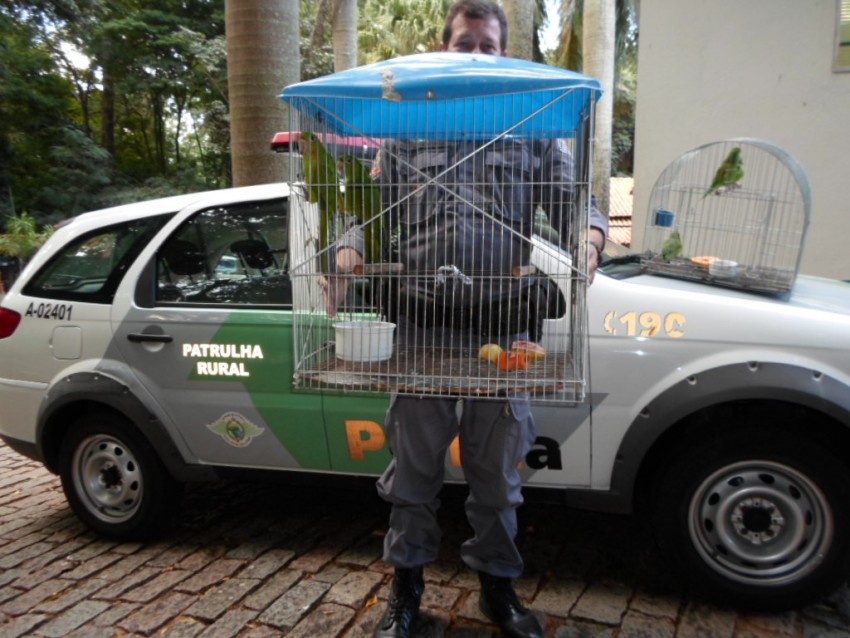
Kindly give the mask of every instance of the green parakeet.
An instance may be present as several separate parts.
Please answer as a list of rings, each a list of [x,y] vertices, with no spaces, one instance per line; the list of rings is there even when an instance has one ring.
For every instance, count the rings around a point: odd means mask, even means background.
[[[740,147],[734,147],[720,166],[715,174],[712,184],[703,196],[703,198],[715,192],[722,188],[726,190],[739,187],[738,183],[744,176],[743,164]]]
[[[356,216],[362,226],[366,253],[364,257],[366,263],[375,263],[381,260],[381,245],[383,220],[381,216],[382,205],[380,188],[371,179],[368,169],[358,160],[354,156],[346,155],[340,159],[345,177],[344,210],[352,215]]]
[[[672,231],[668,237],[664,242],[662,246],[662,257],[665,261],[669,261],[681,255],[682,249],[682,240],[678,231]]]
[[[310,202],[318,205],[320,214],[319,237],[319,250],[324,251],[328,246],[330,233],[337,215],[340,211],[340,199],[339,176],[336,163],[334,159],[314,133],[306,132],[300,132],[298,140],[298,144],[302,157],[304,177]],[[326,255],[323,259],[325,267],[327,264]]]

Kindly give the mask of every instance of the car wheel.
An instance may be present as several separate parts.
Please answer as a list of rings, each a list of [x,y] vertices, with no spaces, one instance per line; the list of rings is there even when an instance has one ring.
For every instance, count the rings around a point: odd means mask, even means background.
[[[93,530],[115,538],[140,540],[150,538],[160,533],[167,527],[182,492],[180,484],[173,480],[148,442],[123,419],[114,415],[95,414],[78,419],[71,428],[62,445],[60,463],[60,476],[65,495],[76,515]]]
[[[683,582],[718,602],[760,610],[787,609],[813,603],[837,589],[850,573],[850,505],[845,497],[850,491],[849,471],[827,448],[814,444],[802,436],[782,430],[747,426],[746,430],[717,435],[701,445],[693,445],[671,463],[656,482],[652,507],[652,525],[659,546]]]

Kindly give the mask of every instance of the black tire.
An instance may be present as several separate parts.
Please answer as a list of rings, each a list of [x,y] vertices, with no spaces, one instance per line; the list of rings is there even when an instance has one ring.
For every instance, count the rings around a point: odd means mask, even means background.
[[[651,517],[654,535],[663,554],[684,585],[721,604],[756,610],[773,611],[796,608],[818,601],[839,587],[850,574],[850,472],[827,447],[808,440],[805,434],[782,429],[748,425],[731,432],[714,433],[700,445],[692,441],[657,478],[652,496]]]
[[[148,442],[125,419],[113,414],[97,413],[82,417],[74,422],[62,444],[59,469],[63,490],[75,514],[91,529],[106,536],[124,540],[145,540],[157,536],[167,529],[182,494],[182,486],[171,477]]]

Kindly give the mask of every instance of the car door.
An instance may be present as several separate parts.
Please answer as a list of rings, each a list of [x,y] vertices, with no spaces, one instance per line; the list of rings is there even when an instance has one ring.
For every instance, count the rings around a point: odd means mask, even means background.
[[[113,315],[115,342],[143,386],[158,403],[175,437],[179,437],[199,463],[261,468],[330,468],[319,395],[293,393],[291,285],[288,273],[288,198],[209,206],[198,210],[163,238],[139,275],[129,303],[116,303]]]

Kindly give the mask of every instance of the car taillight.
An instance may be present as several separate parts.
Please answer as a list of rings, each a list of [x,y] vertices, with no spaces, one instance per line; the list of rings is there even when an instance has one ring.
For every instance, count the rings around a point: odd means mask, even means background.
[[[9,309],[0,307],[0,339],[11,336],[19,325],[21,318],[21,314]]]

